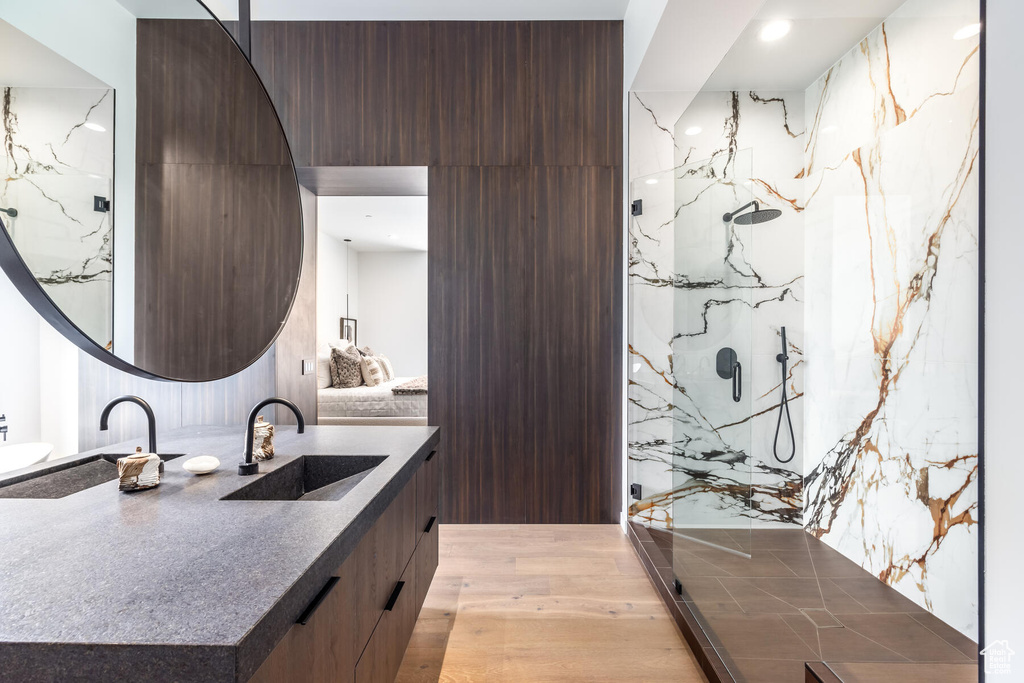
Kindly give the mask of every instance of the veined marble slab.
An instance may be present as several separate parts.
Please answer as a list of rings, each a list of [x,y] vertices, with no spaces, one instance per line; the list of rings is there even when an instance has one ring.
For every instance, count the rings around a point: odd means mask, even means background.
[[[661,94],[633,94],[630,129],[636,134],[645,115],[651,129],[643,139],[661,139],[673,152],[674,170],[633,181],[634,198],[644,198],[644,214],[630,222],[630,324],[629,453],[632,479],[644,485],[645,498],[631,506],[632,518],[665,527],[761,524],[800,524],[802,512],[801,449],[790,463],[777,462],[772,453],[782,378],[776,355],[781,351],[780,328],[786,325],[791,359],[787,383],[798,447],[801,431],[803,292],[803,239],[800,200],[803,139],[803,93],[723,92],[681,96],[675,103]],[[732,403],[729,384],[714,374],[714,354],[725,345],[735,349],[743,367],[743,401]],[[781,219],[755,226],[726,225],[722,217],[751,200],[783,212]],[[665,103],[668,111],[684,99],[691,100],[669,134],[663,122],[671,113],[659,114],[650,103]],[[791,452],[792,444],[785,430],[779,445],[784,458]],[[631,157],[631,168],[645,168],[652,164]],[[702,130],[698,135],[685,134],[695,126]]]
[[[978,37],[954,41],[955,31],[978,20],[976,0],[912,0],[853,49],[807,90],[806,117],[810,124],[806,153],[807,394],[815,398],[806,404],[806,525],[808,530],[967,635],[977,639],[977,360],[979,84]]]
[[[0,187],[0,207],[17,209],[18,217],[0,216],[26,262],[52,300],[90,337],[101,344],[112,339],[112,212],[94,212],[93,196],[111,198],[113,183],[114,91],[103,89],[1,87],[4,136],[4,180]]]

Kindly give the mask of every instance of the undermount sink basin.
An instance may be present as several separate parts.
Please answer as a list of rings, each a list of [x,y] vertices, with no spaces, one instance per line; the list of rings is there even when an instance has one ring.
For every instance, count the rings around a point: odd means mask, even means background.
[[[0,446],[0,474],[28,467],[43,461],[51,454],[54,448],[53,444],[39,442],[37,443],[25,443]]]
[[[99,454],[83,460],[67,463],[58,463],[52,468],[43,469],[29,478],[24,479],[0,488],[0,499],[55,499],[62,498],[98,485],[118,479],[116,460],[128,454]],[[165,462],[181,456],[181,454],[161,454],[160,456]]]
[[[273,471],[257,476],[253,482],[222,498],[221,500],[265,501],[333,501],[341,498],[385,460],[387,456],[302,456]]]

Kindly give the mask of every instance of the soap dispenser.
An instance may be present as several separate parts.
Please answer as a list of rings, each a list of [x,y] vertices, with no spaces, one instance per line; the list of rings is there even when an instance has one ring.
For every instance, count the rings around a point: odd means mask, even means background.
[[[161,477],[162,461],[156,453],[143,453],[141,447],[137,447],[135,454],[117,459],[117,464],[119,479],[119,491],[135,491],[153,488],[159,485]]]
[[[258,461],[271,460],[274,456],[273,440],[274,436],[274,425],[265,421],[262,415],[258,417],[253,429],[254,443],[254,458]]]

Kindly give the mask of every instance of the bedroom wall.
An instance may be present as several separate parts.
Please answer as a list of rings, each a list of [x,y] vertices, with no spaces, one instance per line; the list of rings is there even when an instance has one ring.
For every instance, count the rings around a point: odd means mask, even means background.
[[[428,256],[427,252],[360,252],[358,256],[358,274],[360,307],[359,328],[359,343],[370,345],[376,352],[386,355],[393,364],[396,374],[401,377],[414,377],[427,375],[428,358],[427,331],[427,278]]]
[[[317,347],[340,337],[340,318],[346,315],[346,294],[348,294],[348,316],[358,319],[360,337],[359,342],[363,343],[363,322],[359,317],[358,276],[358,253],[353,250],[347,250],[343,241],[321,230],[318,234],[316,279],[317,285]]]

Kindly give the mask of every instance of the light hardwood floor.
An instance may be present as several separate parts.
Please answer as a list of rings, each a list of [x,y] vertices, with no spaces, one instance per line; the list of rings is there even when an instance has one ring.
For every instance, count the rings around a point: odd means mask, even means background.
[[[706,680],[656,593],[620,527],[613,525],[444,525],[440,527],[440,562],[397,679],[398,683],[497,681],[501,682],[638,681],[686,683]]]

